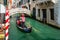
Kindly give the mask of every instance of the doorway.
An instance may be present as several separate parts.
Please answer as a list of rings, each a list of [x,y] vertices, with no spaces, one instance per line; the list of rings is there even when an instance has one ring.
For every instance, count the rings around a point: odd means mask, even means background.
[[[36,8],[33,8],[33,18],[36,19]]]
[[[43,15],[43,20],[42,20],[45,24],[47,22],[46,18],[47,20],[47,10],[46,9],[42,9]]]

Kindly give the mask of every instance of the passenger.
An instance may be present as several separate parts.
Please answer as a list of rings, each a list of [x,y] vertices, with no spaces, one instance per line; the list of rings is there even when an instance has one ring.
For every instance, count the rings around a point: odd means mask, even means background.
[[[2,27],[5,31],[5,28],[6,24],[2,24]]]
[[[17,20],[17,24],[20,25],[20,20]]]

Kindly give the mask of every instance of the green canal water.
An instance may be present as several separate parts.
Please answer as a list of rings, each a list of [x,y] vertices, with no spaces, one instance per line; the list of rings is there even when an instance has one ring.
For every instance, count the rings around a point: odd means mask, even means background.
[[[60,30],[54,28],[45,24],[43,24],[37,21],[30,18],[26,18],[26,23],[30,24],[32,27],[32,32],[30,33],[25,33],[20,31],[16,26],[16,18],[11,18],[10,24],[9,35],[9,40],[60,40]]]

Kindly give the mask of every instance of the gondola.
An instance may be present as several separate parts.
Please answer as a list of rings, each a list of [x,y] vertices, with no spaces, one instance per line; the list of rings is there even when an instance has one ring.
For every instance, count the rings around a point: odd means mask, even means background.
[[[32,27],[27,27],[25,24],[23,28],[20,23],[20,25],[17,24],[17,19],[16,21],[16,26],[19,30],[23,32],[30,33],[32,31]]]

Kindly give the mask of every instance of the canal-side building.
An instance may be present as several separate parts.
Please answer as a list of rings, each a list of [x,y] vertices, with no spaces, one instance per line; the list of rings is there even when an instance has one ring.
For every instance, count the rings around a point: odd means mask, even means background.
[[[20,0],[8,0],[8,5],[9,9],[15,8],[19,7]]]
[[[21,7],[24,6],[28,9],[30,10],[30,1],[32,0],[22,0],[20,1],[21,3],[20,7],[21,5]]]
[[[0,4],[4,4],[2,5],[7,6],[8,2],[8,0],[0,0]]]
[[[7,4],[7,0],[0,0],[0,23],[4,23],[5,17],[5,13]]]
[[[59,6],[60,2],[59,0],[33,0],[31,4],[33,4],[31,6],[32,14],[33,12],[33,17],[39,20],[45,22],[43,23],[47,23],[60,27],[60,21],[59,23],[60,18],[58,17],[60,17],[60,13],[59,8],[60,10],[60,4]],[[34,6],[33,7],[33,5],[34,5]]]
[[[60,10],[60,4],[59,6],[60,2],[59,0],[30,0],[28,1],[25,3],[24,3],[30,10],[32,14],[33,18],[41,21],[45,23],[47,23],[55,26],[60,27],[60,21],[59,23],[60,19],[59,16],[60,18],[60,13],[59,8]]]

